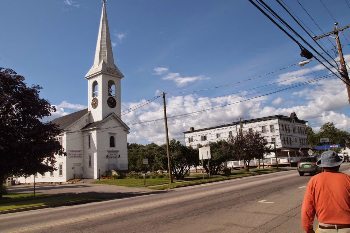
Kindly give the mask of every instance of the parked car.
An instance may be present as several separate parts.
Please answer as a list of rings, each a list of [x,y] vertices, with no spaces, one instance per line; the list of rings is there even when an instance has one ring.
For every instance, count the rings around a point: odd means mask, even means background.
[[[305,174],[303,173],[308,173],[312,175],[314,175],[322,170],[321,169],[321,168],[316,165],[317,159],[317,157],[304,157],[306,158],[301,158],[299,162],[298,161],[297,169],[299,173],[300,176],[302,176]]]

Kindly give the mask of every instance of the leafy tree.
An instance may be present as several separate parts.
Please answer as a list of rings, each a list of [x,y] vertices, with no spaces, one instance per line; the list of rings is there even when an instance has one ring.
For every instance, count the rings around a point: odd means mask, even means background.
[[[214,175],[219,173],[225,166],[226,162],[233,158],[233,144],[226,141],[222,140],[217,142],[212,142],[208,145],[210,146],[211,157],[210,161],[206,160],[202,161],[204,162],[203,166],[207,173],[213,174]]]
[[[258,159],[262,159],[265,153],[270,151],[271,149],[266,145],[268,144],[266,140],[257,132],[250,131],[246,133],[240,132],[236,137],[232,138],[233,147],[236,155],[239,160],[243,160],[244,162],[244,166],[247,171],[249,171],[249,165],[251,160],[255,158]]]
[[[39,97],[41,87],[36,85],[29,87],[24,83],[24,77],[19,75],[14,70],[0,68],[0,182],[3,183],[7,177],[14,175],[19,176],[24,176],[34,174],[38,172],[41,173],[54,170],[55,158],[54,154],[62,154],[63,150],[57,139],[57,135],[61,132],[57,126],[50,122],[42,122],[43,118],[51,115],[51,112],[55,111],[54,107],[50,105],[48,101]]]
[[[308,145],[312,146],[312,147],[317,145],[319,142],[319,137],[313,130],[310,126],[308,126],[307,125],[306,130]]]
[[[186,146],[181,144],[180,142],[173,139],[174,140],[171,140],[169,145],[170,153],[170,157],[172,168],[172,172],[176,179],[184,179],[185,175],[189,172],[191,166],[193,166],[198,165],[199,161],[198,160],[198,150]],[[167,165],[167,160],[164,160],[164,165],[162,166],[166,167]],[[161,146],[165,149],[166,145]],[[166,157],[166,152],[165,154],[165,159]]]
[[[129,144],[128,145],[128,150],[129,170],[139,172],[144,171],[148,171],[167,170],[167,166],[164,167],[165,159],[167,163],[164,148],[153,143],[146,145],[144,145],[133,143]],[[143,163],[143,159],[144,159],[147,158],[148,160],[148,165],[144,165]]]

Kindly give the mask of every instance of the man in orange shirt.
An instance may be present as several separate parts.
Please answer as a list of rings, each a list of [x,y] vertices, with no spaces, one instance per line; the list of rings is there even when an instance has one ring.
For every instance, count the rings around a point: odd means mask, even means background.
[[[350,176],[339,171],[340,164],[343,162],[343,158],[339,157],[334,151],[327,151],[321,154],[321,158],[317,163],[318,166],[323,168],[323,172],[312,177],[308,183],[302,207],[302,213],[301,211],[303,229],[308,233],[314,233],[313,226],[314,218],[316,214],[319,224],[318,233],[327,233],[331,232],[346,233],[350,233]]]

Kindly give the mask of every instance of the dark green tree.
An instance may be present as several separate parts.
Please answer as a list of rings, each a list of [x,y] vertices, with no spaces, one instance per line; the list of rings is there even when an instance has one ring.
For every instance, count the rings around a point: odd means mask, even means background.
[[[233,146],[237,159],[245,161],[244,162],[244,166],[247,171],[249,171],[249,165],[251,160],[255,158],[256,159],[262,159],[264,154],[272,150],[271,149],[267,144],[269,143],[257,132],[249,131],[245,133],[242,132],[238,133],[238,135],[232,139]]]
[[[198,151],[198,150],[186,146],[181,144],[180,142],[173,139],[174,140],[171,140],[169,145],[170,153],[170,157],[172,168],[172,172],[176,179],[181,180],[179,179],[184,179],[185,175],[188,174],[191,166],[195,166],[199,164]],[[167,167],[167,160],[164,159],[164,167]],[[164,151],[165,152],[166,145],[163,145]],[[166,152],[164,155],[166,159]]]
[[[210,161],[206,160],[203,161],[203,166],[207,173],[209,173],[213,175],[217,174],[221,171],[222,171],[228,161],[233,159],[233,144],[226,141],[222,140],[217,142],[212,142],[209,144],[210,148],[211,157]]]
[[[41,87],[36,85],[29,87],[24,82],[25,78],[12,70],[0,68],[0,180],[1,185],[8,176],[25,176],[37,173],[42,173],[54,170],[55,158],[54,154],[63,154],[63,150],[57,139],[57,137],[61,132],[57,126],[49,122],[43,122],[43,118],[50,116],[55,109],[48,101],[39,97]]]

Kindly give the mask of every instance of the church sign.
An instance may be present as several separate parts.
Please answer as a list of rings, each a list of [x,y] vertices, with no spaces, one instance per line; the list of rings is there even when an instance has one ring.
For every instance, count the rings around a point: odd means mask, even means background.
[[[111,159],[115,159],[120,157],[119,152],[120,151],[108,151],[106,157],[107,158]]]
[[[83,156],[82,150],[68,150],[67,155],[69,158],[82,158]]]

